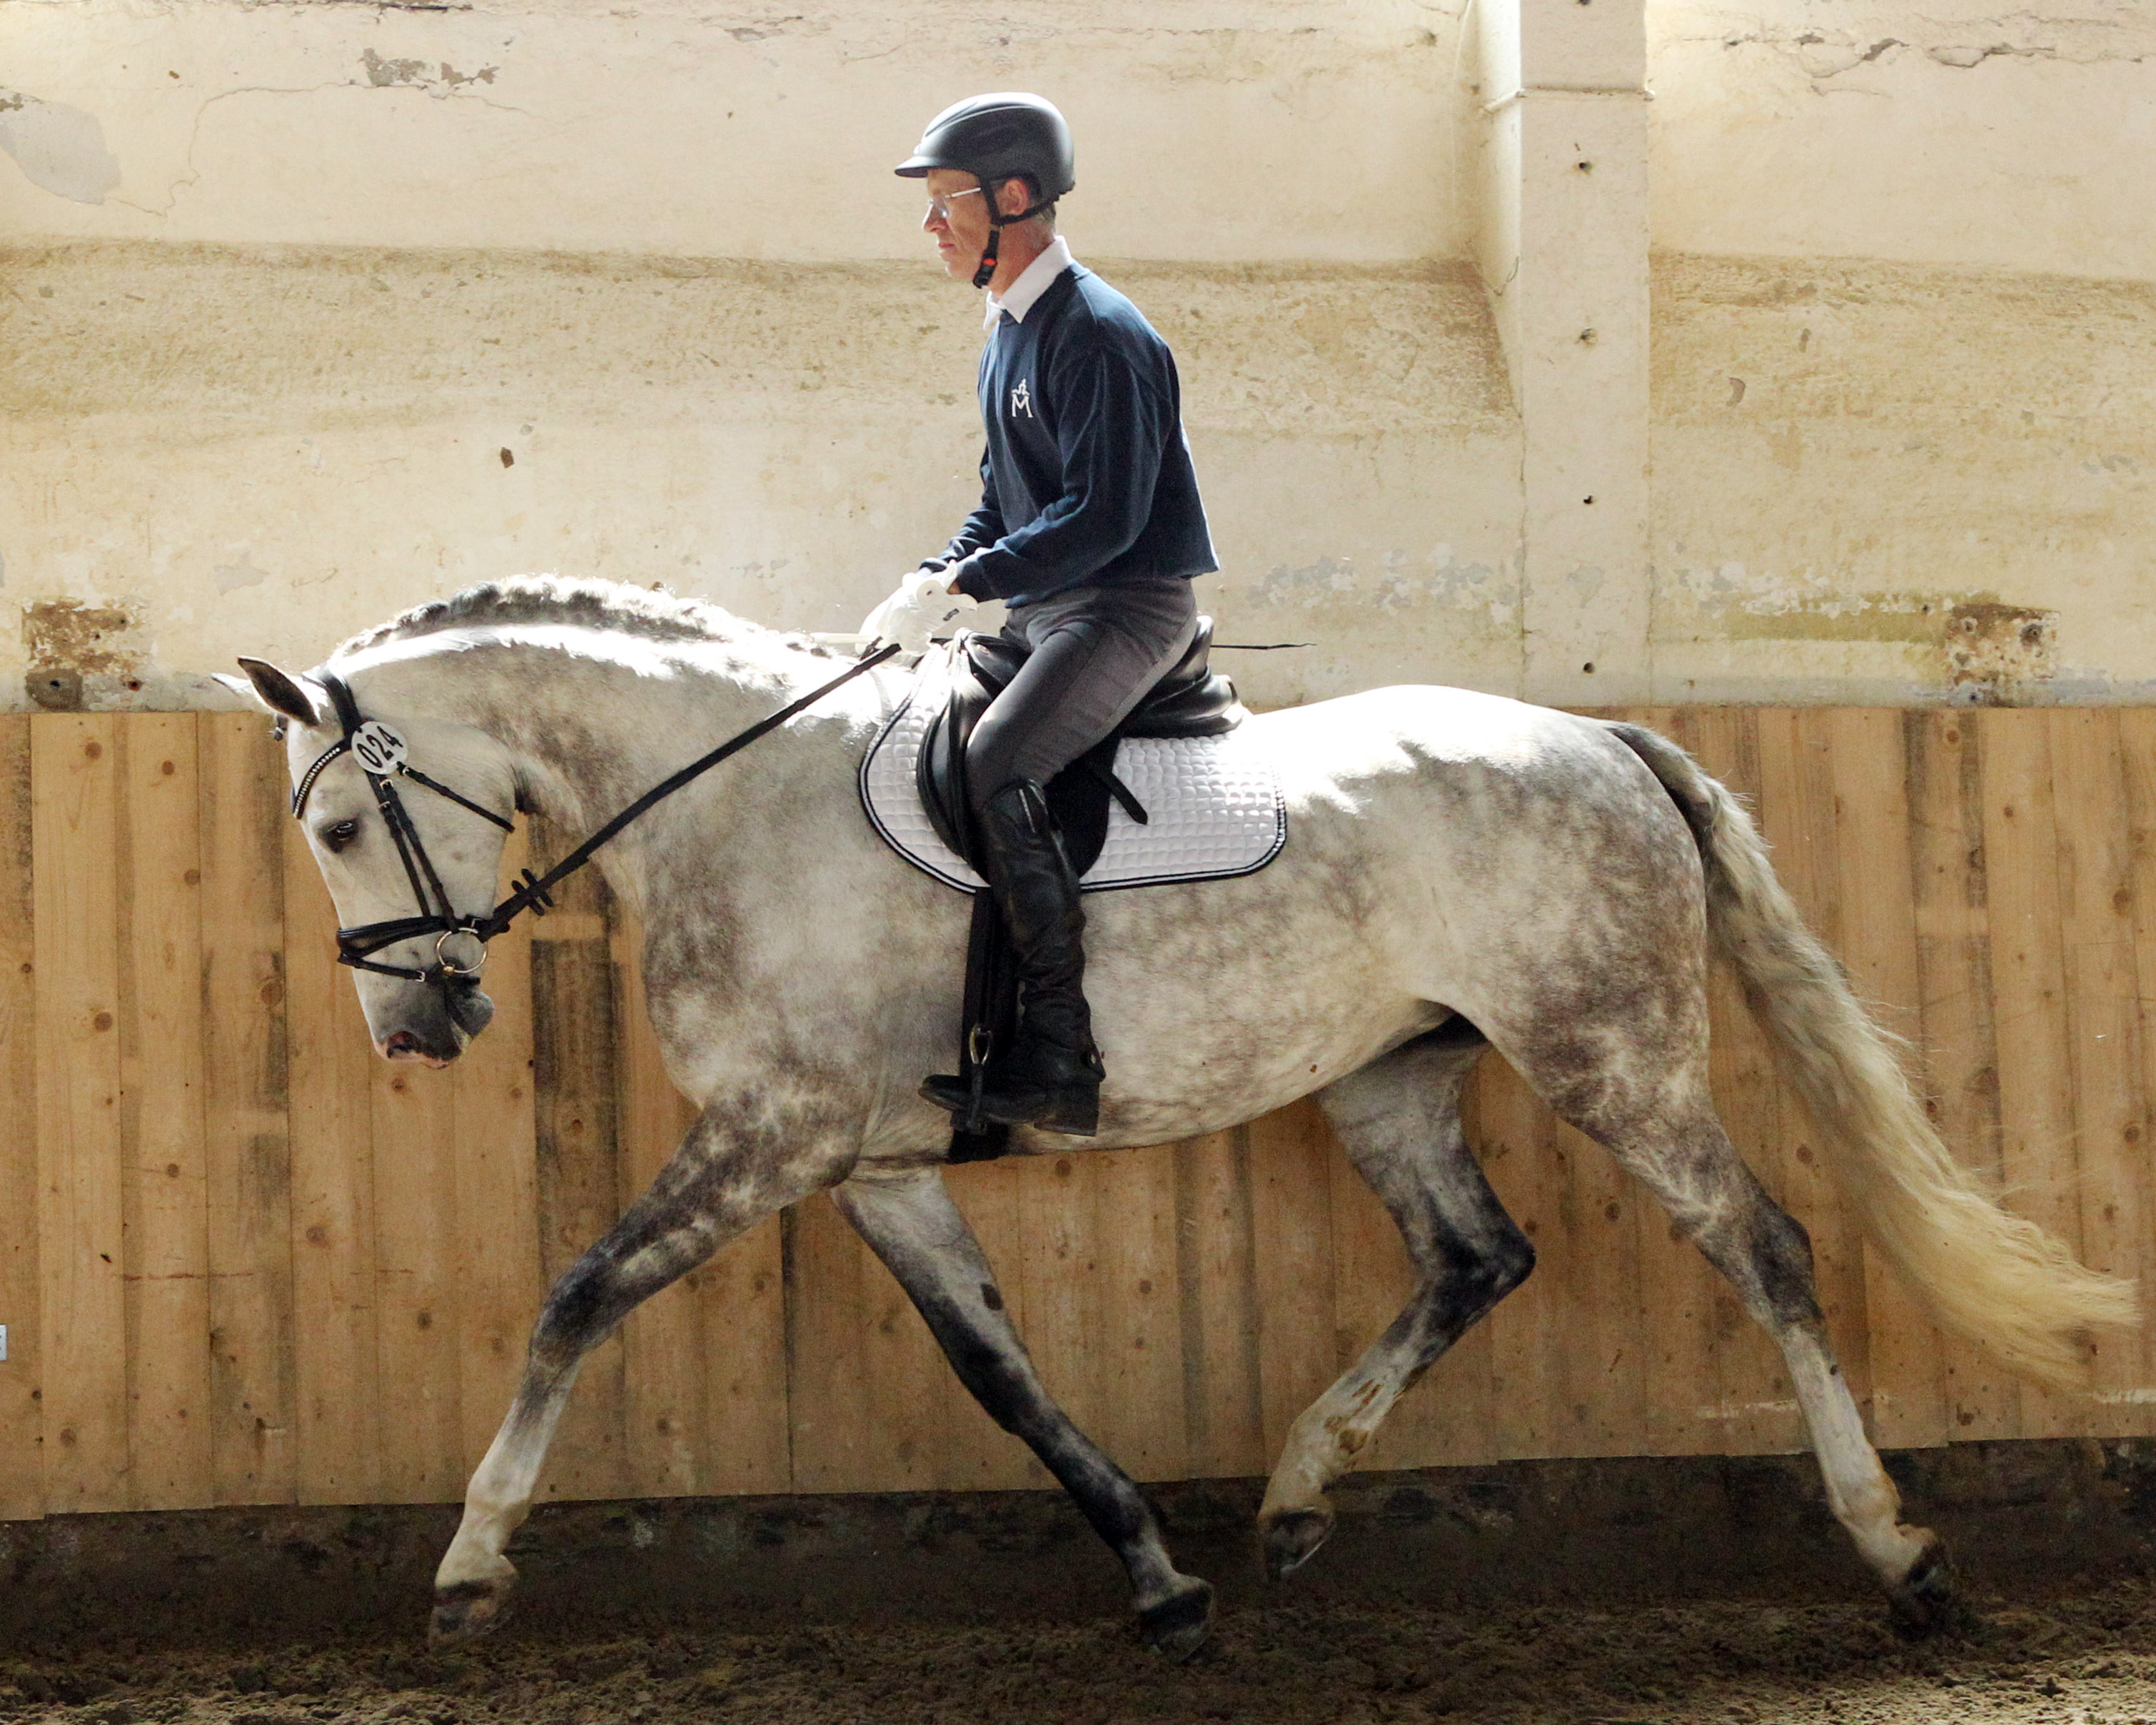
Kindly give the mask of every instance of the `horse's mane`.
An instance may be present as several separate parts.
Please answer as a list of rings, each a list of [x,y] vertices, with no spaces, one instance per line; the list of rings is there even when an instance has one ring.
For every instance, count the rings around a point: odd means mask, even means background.
[[[458,629],[533,624],[579,626],[665,640],[709,640],[745,649],[782,646],[796,650],[824,651],[804,635],[784,634],[736,616],[716,606],[665,591],[592,578],[523,575],[471,586],[449,596],[418,605],[341,644],[333,657],[341,657],[388,643]]]

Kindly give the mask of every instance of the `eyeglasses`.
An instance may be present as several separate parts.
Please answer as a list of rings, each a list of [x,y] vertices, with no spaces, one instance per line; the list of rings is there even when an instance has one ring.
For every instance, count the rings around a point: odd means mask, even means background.
[[[968,196],[980,195],[984,188],[976,187],[942,194],[932,194],[927,200],[924,222],[947,221],[950,216],[952,203],[956,199]]]

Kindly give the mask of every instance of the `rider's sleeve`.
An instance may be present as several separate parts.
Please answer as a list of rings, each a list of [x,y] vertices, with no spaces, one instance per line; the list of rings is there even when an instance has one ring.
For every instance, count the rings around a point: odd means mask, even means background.
[[[1004,521],[996,501],[988,455],[984,449],[980,467],[983,485],[983,499],[941,554],[921,561],[921,570],[938,572],[985,547],[991,546],[1004,536]]]
[[[1055,375],[1055,429],[1063,475],[1063,491],[1034,519],[967,556],[954,577],[958,590],[982,601],[1024,594],[1034,598],[1084,583],[1132,547],[1143,531],[1150,515],[1166,437],[1175,425],[1173,412],[1122,353],[1101,346],[1075,357]]]

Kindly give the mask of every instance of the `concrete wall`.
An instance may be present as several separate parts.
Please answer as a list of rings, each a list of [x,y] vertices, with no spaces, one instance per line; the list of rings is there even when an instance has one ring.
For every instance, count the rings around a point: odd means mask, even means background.
[[[973,491],[975,300],[939,277],[914,231],[916,192],[887,174],[930,111],[978,88],[1036,87],[1066,107],[1081,141],[1065,232],[1161,325],[1182,362],[1191,434],[1226,570],[1201,589],[1226,639],[1317,644],[1236,661],[1248,693],[1274,704],[1412,677],[1564,700],[2142,700],[2156,658],[2138,599],[2156,321],[2145,9],[2087,0],[2045,20],[1871,0],[1825,20],[1800,0],[1743,0],[1734,8],[1580,0],[1360,0],[1350,6],[1031,3],[1003,12],[842,0],[804,14],[674,0],[610,10],[571,0],[494,0],[452,9],[212,0],[0,0],[0,704],[218,705],[206,674],[246,650],[310,662],[346,632],[460,583],[536,567],[668,583],[773,624],[846,628],[962,515]]]

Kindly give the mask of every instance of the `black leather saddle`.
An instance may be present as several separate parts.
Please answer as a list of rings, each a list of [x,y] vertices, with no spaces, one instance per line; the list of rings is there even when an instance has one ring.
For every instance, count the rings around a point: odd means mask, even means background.
[[[1229,679],[1209,667],[1213,620],[1201,615],[1190,647],[1113,732],[1044,788],[1073,867],[1081,876],[1097,860],[1106,839],[1111,799],[1121,803],[1129,818],[1143,825],[1148,814],[1112,772],[1116,752],[1122,737],[1178,738],[1215,736],[1231,730],[1248,716]],[[930,717],[916,758],[916,782],[925,811],[939,838],[977,869],[966,779],[966,749],[974,726],[1025,662],[1025,652],[999,635],[965,634],[953,643],[950,692],[941,710]]]
[[[1224,734],[1248,716],[1229,679],[1209,670],[1212,620],[1201,616],[1190,648],[1110,736],[1060,773],[1045,789],[1074,870],[1081,876],[1099,856],[1106,839],[1111,797],[1138,823],[1146,823],[1148,814],[1112,771],[1122,737],[1194,737]],[[966,634],[952,644],[948,698],[928,721],[916,760],[916,780],[924,808],[939,838],[978,870],[967,793],[965,752],[973,726],[1024,663],[1025,653],[999,636]],[[1014,1035],[1019,1020],[1019,982],[1004,922],[990,892],[975,893],[968,939],[958,1070],[961,1077],[974,1083],[988,1059]],[[1010,1129],[999,1124],[959,1118],[947,1156],[953,1163],[992,1159],[1008,1153]]]

